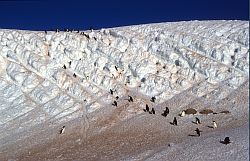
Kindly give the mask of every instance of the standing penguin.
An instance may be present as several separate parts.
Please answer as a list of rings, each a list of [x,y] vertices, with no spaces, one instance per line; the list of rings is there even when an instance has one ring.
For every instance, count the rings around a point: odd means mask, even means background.
[[[169,113],[169,108],[167,106],[164,112],[165,113],[168,115]]]
[[[60,134],[63,134],[65,131],[65,126],[63,126],[60,130]]]
[[[112,96],[114,91],[111,89],[110,90],[110,93]]]
[[[151,111],[153,115],[154,113],[155,115],[155,111],[153,107]]]
[[[149,112],[149,107],[146,103],[146,111]]]
[[[186,113],[185,112],[184,110],[183,110],[180,115],[182,117],[184,117]]]
[[[117,107],[117,102],[115,101],[111,104]]]
[[[195,117],[196,121],[196,124],[201,124],[201,123],[198,117]]]
[[[214,120],[213,123],[213,128],[217,128],[217,124]]]
[[[118,70],[117,66],[116,65],[115,68],[117,72]]]
[[[133,102],[133,98],[131,96],[127,96],[129,97],[129,101],[128,99],[129,102]]]
[[[195,129],[197,130],[195,130],[198,136],[200,136],[200,132],[203,132],[201,131],[197,128]]]
[[[177,121],[176,117],[174,117],[173,124],[174,125],[178,126],[177,125]]]

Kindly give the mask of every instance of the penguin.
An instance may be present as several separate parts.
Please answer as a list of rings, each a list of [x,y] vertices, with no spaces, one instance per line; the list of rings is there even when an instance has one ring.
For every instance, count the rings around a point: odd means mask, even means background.
[[[60,32],[59,31],[59,29],[56,29],[56,33]]]
[[[66,65],[64,65],[63,68],[66,69]]]
[[[112,105],[113,105],[117,107],[117,102],[115,100]]]
[[[157,98],[153,97],[149,100],[152,102],[155,102],[155,99]]]
[[[129,101],[128,99],[129,102],[133,102],[133,98],[131,96],[127,96],[129,97]]]
[[[162,112],[162,116],[166,117],[169,113],[169,108],[167,106],[166,109],[164,112],[163,114]]]
[[[185,111],[183,110],[180,115],[182,117],[186,116],[185,115]]]
[[[164,112],[168,115],[169,113],[169,108],[167,106]]]
[[[198,117],[195,117],[196,121],[196,124],[201,124],[201,123]]]
[[[114,91],[111,89],[110,90],[110,93],[112,96]]]
[[[155,114],[155,112],[154,108],[152,108],[151,113],[154,114]]]
[[[116,96],[116,100],[120,99],[119,98],[119,96]]]
[[[63,134],[65,131],[65,126],[63,126],[60,130],[60,134]]]
[[[227,145],[228,144],[232,142],[230,141],[229,137],[225,137],[224,141],[222,141],[220,142]]]
[[[174,125],[178,126],[177,125],[177,121],[176,117],[174,117],[173,124]]]
[[[73,77],[77,78],[76,77],[76,74],[74,72]]]
[[[217,128],[217,124],[214,120],[213,123],[213,128]]]
[[[146,111],[149,112],[149,107],[146,103]]]
[[[195,130],[198,136],[200,136],[200,132],[203,132],[201,131],[197,128],[195,129],[197,130]]]
[[[71,65],[71,61],[69,61],[69,68]]]
[[[47,30],[43,31],[46,33],[44,34],[47,34]]]
[[[118,70],[117,66],[116,65],[115,68],[117,72]]]

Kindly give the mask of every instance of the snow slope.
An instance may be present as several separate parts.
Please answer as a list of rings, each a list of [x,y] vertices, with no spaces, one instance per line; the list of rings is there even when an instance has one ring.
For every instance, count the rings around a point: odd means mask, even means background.
[[[248,122],[249,41],[249,23],[245,21],[190,21],[139,25],[80,32],[59,32],[51,31],[45,32],[13,30],[0,30],[0,159],[22,159],[27,160],[38,159],[43,160],[47,157],[53,160],[62,157],[61,150],[66,155],[62,159],[98,160],[118,160],[123,159],[134,160],[129,156],[143,156],[143,160],[155,160],[155,155],[164,160],[165,153],[169,153],[168,149],[163,148],[155,152],[157,145],[164,147],[181,137],[184,143],[176,143],[181,150],[185,150],[190,144],[194,144],[202,154],[200,147],[210,141],[217,135],[222,136],[224,132],[218,131],[210,134],[208,129],[207,138],[201,143],[186,142],[184,138],[191,132],[193,116],[189,116],[181,120],[178,128],[182,127],[185,132],[179,136],[177,129],[168,123],[183,110],[194,107],[197,111],[208,108],[218,113],[224,110],[230,111],[229,115],[220,114],[207,117],[200,114],[197,115],[209,125],[212,119],[217,119],[226,132],[234,136],[234,129],[245,127]],[[117,142],[123,145],[127,138],[140,140],[138,144],[145,143],[140,149],[146,149],[151,146],[153,150],[149,157],[138,150],[137,144],[133,148],[127,145],[132,151],[121,150],[118,156],[113,150],[119,146],[112,140],[117,137]],[[147,115],[143,110],[146,104],[156,109],[156,115]],[[162,134],[148,142],[142,135],[147,134],[148,131],[150,135],[157,132]],[[173,152],[174,160],[185,160],[185,153]],[[246,142],[236,147],[242,148],[244,153],[238,158],[247,156],[246,152],[249,148]],[[167,119],[160,115],[167,105],[170,109],[170,114]],[[66,133],[62,135],[57,134],[62,125],[66,125]],[[111,136],[110,145],[113,149],[108,148],[108,142],[103,139],[106,134]],[[206,150],[203,160],[208,160],[213,151]],[[150,130],[144,123],[153,118]],[[245,139],[248,135],[244,131],[238,134]],[[97,145],[94,140],[99,140],[102,148],[98,150]],[[98,157],[97,152],[105,151],[105,147],[108,152]],[[128,94],[133,97],[134,102],[128,102]],[[156,103],[149,101],[152,96],[156,97]],[[115,99],[119,107],[111,106]],[[172,128],[168,135],[163,131]],[[84,157],[76,157],[84,154],[90,154]],[[152,144],[157,140],[161,140],[156,145]],[[110,95],[110,89],[114,90],[114,94]],[[200,160],[196,154],[193,159]],[[240,125],[236,127],[229,126],[232,124]],[[136,126],[139,132],[133,132]],[[122,139],[118,137],[127,134]],[[67,150],[70,144],[71,152]],[[231,152],[237,158],[238,154]],[[108,134],[109,130],[115,133]],[[177,136],[171,139],[170,135]],[[120,96],[117,101],[115,96]],[[189,150],[192,154],[196,152]],[[71,140],[76,138],[76,142]]]

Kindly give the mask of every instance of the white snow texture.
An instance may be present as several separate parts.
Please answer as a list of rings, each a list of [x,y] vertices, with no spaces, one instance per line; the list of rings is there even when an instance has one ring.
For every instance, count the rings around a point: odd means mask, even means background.
[[[9,147],[14,144],[18,146],[18,142],[27,138],[28,131],[45,131],[51,128],[59,128],[64,124],[81,118],[85,128],[82,133],[87,136],[88,129],[91,125],[91,120],[98,120],[100,116],[94,114],[103,109],[114,110],[112,104],[116,96],[119,96],[118,107],[125,105],[128,94],[134,97],[137,103],[136,107],[131,105],[125,106],[119,120],[109,123],[109,127],[144,113],[143,109],[146,103],[150,104],[150,97],[156,96],[156,110],[160,109],[161,104],[188,90],[194,96],[198,98],[202,97],[212,100],[213,104],[227,97],[249,79],[249,23],[245,21],[229,21],[196,21],[163,23],[129,26],[97,30],[80,32],[31,31],[0,29],[0,153],[7,154],[8,159],[14,158],[18,151],[11,153]],[[144,160],[165,160],[163,156],[170,152],[165,148]],[[212,152],[207,152],[203,160],[209,160]],[[184,147],[190,144],[184,143],[173,148]],[[106,126],[101,129],[91,129],[95,132],[105,130]],[[201,161],[198,154],[191,159]],[[180,156],[171,160],[186,160]],[[110,88],[114,91],[114,95],[110,95]],[[204,143],[213,142],[208,138]],[[133,157],[127,157],[127,160],[133,160]],[[201,145],[195,148],[201,149]]]

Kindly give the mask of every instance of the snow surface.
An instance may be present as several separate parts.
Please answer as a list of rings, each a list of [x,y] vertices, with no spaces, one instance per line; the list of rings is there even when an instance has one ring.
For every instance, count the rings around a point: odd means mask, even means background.
[[[79,160],[244,160],[248,159],[248,103],[249,59],[249,23],[245,21],[188,21],[130,26],[88,31],[83,34],[76,32],[61,32],[50,31],[46,32],[14,30],[0,30],[0,160]],[[193,108],[199,111],[203,109],[211,109],[219,114],[202,115],[197,114],[206,125],[202,125],[203,137],[188,137],[196,127],[192,122],[195,116],[189,115],[183,118],[179,118],[178,113],[188,108]],[[232,135],[233,143],[225,146],[217,141],[224,139],[225,135]],[[150,115],[143,112],[146,104],[156,109],[156,115]],[[212,119],[216,119],[219,123],[218,129],[209,129]],[[180,125],[175,128],[168,123],[176,116]],[[167,105],[170,109],[170,115],[164,118],[161,114]],[[63,125],[67,126],[64,134],[60,136],[58,132]],[[128,102],[128,94],[134,98],[134,102]],[[149,101],[152,96],[156,97],[156,103]],[[115,99],[118,103],[118,107],[111,106]],[[224,110],[228,110],[231,114],[220,114]],[[110,89],[114,90],[114,94],[110,95]]]

